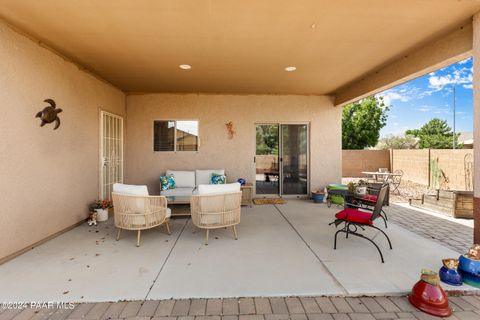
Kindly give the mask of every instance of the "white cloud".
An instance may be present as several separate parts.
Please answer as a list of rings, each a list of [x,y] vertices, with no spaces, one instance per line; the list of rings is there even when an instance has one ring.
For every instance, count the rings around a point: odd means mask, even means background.
[[[429,88],[434,92],[439,91],[450,85],[461,85],[468,86],[472,84],[473,77],[472,76],[472,72],[471,68],[462,67],[464,68],[454,70],[452,73],[441,76],[430,76],[428,80],[429,82]],[[446,89],[451,89],[450,87]]]
[[[473,84],[465,84],[462,86],[466,89],[472,89],[473,88]]]
[[[394,101],[408,102],[411,98],[409,94],[409,90],[406,86],[402,86],[397,88],[396,88],[385,91],[377,95],[377,97],[383,97],[384,102],[386,106],[391,106]]]
[[[422,106],[418,108],[415,110],[422,112],[427,112],[431,111],[431,108],[428,106]]]

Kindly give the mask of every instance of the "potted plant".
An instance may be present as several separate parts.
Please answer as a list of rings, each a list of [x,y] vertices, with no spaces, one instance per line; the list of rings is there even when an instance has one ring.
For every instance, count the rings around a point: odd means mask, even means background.
[[[356,193],[363,195],[365,195],[367,192],[367,182],[361,179],[360,179],[357,184],[356,187]]]
[[[112,201],[110,200],[98,200],[94,202],[90,205],[90,207],[91,211],[95,211],[97,214],[97,218],[96,220],[100,222],[108,220],[108,209],[113,207]]]
[[[325,192],[321,190],[317,190],[312,192],[312,197],[315,203],[323,203],[325,194]]]

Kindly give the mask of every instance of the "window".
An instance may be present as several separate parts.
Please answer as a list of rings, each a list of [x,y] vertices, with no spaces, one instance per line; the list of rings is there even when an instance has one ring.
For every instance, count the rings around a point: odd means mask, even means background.
[[[198,151],[198,121],[190,120],[159,120],[154,122],[154,151]]]

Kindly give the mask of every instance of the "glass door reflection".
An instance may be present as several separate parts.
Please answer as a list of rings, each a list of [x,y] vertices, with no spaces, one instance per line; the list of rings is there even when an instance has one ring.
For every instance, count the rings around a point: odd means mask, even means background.
[[[279,167],[279,124],[256,124],[256,152],[255,156],[256,174],[256,194],[263,195],[280,195],[279,176],[280,176]]]
[[[308,193],[308,128],[306,124],[281,124],[281,180],[281,194],[286,195],[304,195]]]

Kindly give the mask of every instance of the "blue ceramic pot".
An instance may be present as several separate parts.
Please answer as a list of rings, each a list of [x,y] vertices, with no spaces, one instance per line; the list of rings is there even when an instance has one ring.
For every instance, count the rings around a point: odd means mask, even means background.
[[[459,270],[462,276],[464,282],[470,285],[475,287],[480,288],[480,260],[473,260],[463,255],[459,257]]]
[[[474,260],[470,259],[464,255],[459,256],[459,269],[462,271],[467,272],[471,274],[480,275],[480,260]]]
[[[439,276],[441,281],[447,284],[454,286],[458,286],[462,285],[463,282],[462,277],[458,270],[454,269],[448,269],[447,267],[443,266],[442,266],[439,271]]]
[[[324,194],[313,194],[313,199],[315,203],[323,203],[324,199]]]

